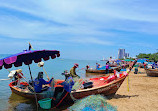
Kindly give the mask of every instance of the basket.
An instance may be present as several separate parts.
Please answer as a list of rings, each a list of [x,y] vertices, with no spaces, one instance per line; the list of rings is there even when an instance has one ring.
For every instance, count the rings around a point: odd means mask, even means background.
[[[38,101],[38,102],[41,108],[46,109],[50,109],[51,107],[51,100],[53,99],[47,98],[43,99]]]

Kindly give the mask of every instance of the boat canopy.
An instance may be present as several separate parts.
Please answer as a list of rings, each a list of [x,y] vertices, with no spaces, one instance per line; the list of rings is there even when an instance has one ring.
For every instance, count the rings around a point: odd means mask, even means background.
[[[50,56],[53,59],[60,56],[60,52],[56,50],[32,50],[34,51],[30,50],[23,50],[25,51],[9,56],[2,59],[0,59],[0,68],[1,70],[3,66],[7,69],[12,67],[12,65],[13,63],[15,67],[23,66],[22,65],[23,62],[26,66],[27,65],[31,64],[34,59],[35,64],[36,63],[41,62],[42,57],[44,61],[49,60]]]
[[[135,61],[131,59],[125,59],[124,61],[130,62],[128,61]]]
[[[139,63],[147,62],[149,59],[143,58],[141,58],[136,61]]]

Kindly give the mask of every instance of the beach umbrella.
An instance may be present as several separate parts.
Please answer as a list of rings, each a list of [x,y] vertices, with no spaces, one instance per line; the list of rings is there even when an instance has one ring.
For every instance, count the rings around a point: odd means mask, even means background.
[[[45,61],[50,59],[51,58],[53,59],[60,56],[60,52],[56,50],[32,50],[34,51],[28,50],[23,50],[25,51],[9,56],[2,59],[0,59],[0,68],[1,70],[3,66],[6,69],[10,68],[14,65],[16,67],[22,66],[23,62],[26,65],[28,65],[29,70],[31,78],[32,82],[33,81],[32,74],[31,75],[30,63],[31,65],[33,60],[36,63],[41,62],[42,58]],[[37,102],[36,93],[34,92],[36,100],[36,104]],[[38,103],[37,105],[37,110],[38,108]]]
[[[36,63],[41,62],[41,58],[42,59],[45,61],[50,59],[50,57],[53,59],[60,56],[60,52],[56,50],[37,50],[29,51],[25,50],[25,51],[9,56],[2,59],[0,59],[0,68],[1,70],[3,66],[7,69],[12,67],[13,64],[16,67],[22,66],[22,62],[23,63],[26,65],[28,65],[32,63],[33,60]]]
[[[139,58],[137,62],[142,63],[147,61],[148,60],[150,59],[142,58],[140,60]]]
[[[135,61],[131,59],[125,59],[124,61],[130,62],[128,61]]]

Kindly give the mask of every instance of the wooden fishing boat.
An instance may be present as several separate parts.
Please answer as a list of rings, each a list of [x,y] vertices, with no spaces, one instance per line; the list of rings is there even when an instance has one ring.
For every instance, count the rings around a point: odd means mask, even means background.
[[[88,69],[87,68],[86,73],[91,73],[104,74],[106,73],[106,70],[100,70],[92,69]],[[109,73],[112,73],[113,71],[113,69],[109,69]]]
[[[158,77],[158,69],[145,69],[147,74],[147,76]]]
[[[120,74],[118,78],[113,75],[111,76],[102,77],[92,78],[87,79],[88,81],[93,83],[93,86],[89,88],[81,88],[74,91],[73,89],[69,95],[71,97],[66,97],[70,99],[68,100],[71,101],[75,98],[78,99],[85,97],[89,95],[96,94],[102,94],[106,96],[115,94],[116,92],[119,88],[126,77],[128,75]],[[11,88],[12,92],[19,95],[29,99],[35,99],[34,92],[30,91],[28,83],[24,82],[21,82],[21,85],[24,87],[17,87],[17,83],[14,81],[10,83],[9,86]],[[62,92],[63,90],[63,86],[60,84],[65,81],[63,80],[56,80],[54,88],[55,88],[54,96],[51,98],[56,98],[58,94]],[[46,94],[48,93],[43,93],[44,92],[40,93],[36,93],[36,95],[38,99],[42,99],[49,95],[47,95]]]
[[[90,78],[89,81],[91,81],[93,83],[93,87],[85,89],[81,88],[83,89],[74,90],[76,91],[71,91],[71,95],[70,95],[72,99],[80,99],[90,95],[103,94],[105,96],[107,96],[114,95],[117,91],[125,79],[127,75],[121,74],[120,74],[118,78],[113,75],[113,76],[102,77],[94,78]],[[114,79],[109,79],[112,78]]]
[[[103,70],[90,69],[86,69],[86,73],[91,73],[102,74],[106,74],[106,70],[105,69]],[[113,68],[109,69],[109,73],[113,73],[115,69],[116,70],[117,70],[121,67],[111,67]]]
[[[69,98],[69,92],[65,91],[63,85],[60,84],[65,81],[63,80],[56,80],[55,83],[54,87],[54,91],[53,91],[50,89],[52,87],[49,85],[44,85],[48,87],[49,87],[48,89],[40,93],[36,93],[36,97],[38,101],[39,100],[46,98],[50,98],[52,99],[51,103],[52,105],[50,106],[55,107],[59,107],[60,105],[64,105],[65,103],[70,104],[74,101],[71,100],[66,98]],[[32,89],[29,88],[29,84],[26,82],[21,82],[20,84],[22,87],[17,86],[17,85],[16,81],[14,81],[10,83],[9,86],[11,89],[13,94],[14,93],[18,95],[34,101],[35,101],[35,94]]]
[[[9,86],[12,92],[23,97],[30,99],[35,99],[35,95],[34,94],[33,89],[31,89],[31,88],[27,82],[21,82],[19,87],[18,85],[17,87],[17,81],[14,81],[10,83]],[[48,93],[44,92],[42,93],[36,93],[37,99],[42,99],[46,97],[47,95],[46,94]],[[60,85],[59,84],[65,81],[63,80],[59,80],[61,81],[57,81],[55,85],[55,88],[60,87],[64,87]],[[50,85],[46,85],[44,86],[50,87]],[[58,89],[58,94],[60,92]],[[57,93],[56,91],[55,93]]]

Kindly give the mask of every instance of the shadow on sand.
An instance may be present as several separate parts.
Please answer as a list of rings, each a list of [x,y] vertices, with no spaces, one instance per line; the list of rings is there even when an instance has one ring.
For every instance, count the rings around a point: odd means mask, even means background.
[[[130,95],[124,95],[116,94],[112,96],[109,96],[106,98],[110,99],[114,99],[125,98],[138,97],[140,95],[132,95],[128,96]]]

